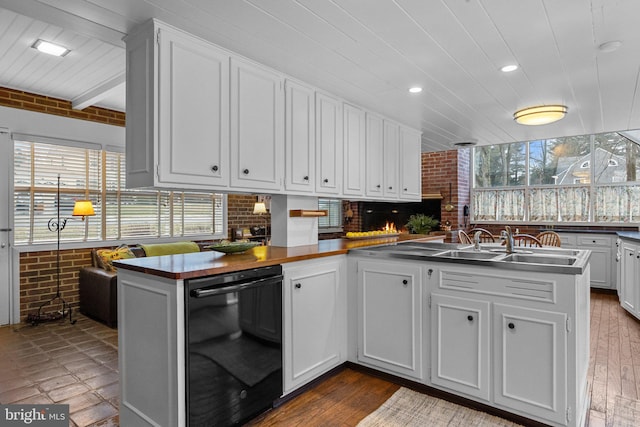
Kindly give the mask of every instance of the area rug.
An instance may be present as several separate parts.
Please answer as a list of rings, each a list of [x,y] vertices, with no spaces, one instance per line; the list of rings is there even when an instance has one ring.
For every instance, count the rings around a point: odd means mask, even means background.
[[[498,426],[509,427],[520,426],[512,422],[492,415],[455,404],[405,388],[401,388],[375,411],[362,420],[357,426],[362,427],[417,427],[462,426],[466,427],[475,426],[493,427]]]

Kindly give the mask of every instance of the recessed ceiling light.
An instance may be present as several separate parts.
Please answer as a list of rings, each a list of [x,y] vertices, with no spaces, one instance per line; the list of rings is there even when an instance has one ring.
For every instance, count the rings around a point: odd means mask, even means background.
[[[418,86],[409,88],[409,92],[412,93],[418,93],[422,92],[423,89],[420,87],[416,87]]]
[[[62,46],[39,39],[31,46],[41,52],[60,57],[64,56],[70,52],[70,50]]]
[[[618,40],[612,40],[614,41],[605,42],[598,46],[598,49],[602,52],[609,53],[617,50],[622,46],[622,42]]]
[[[514,71],[518,69],[518,65],[514,64],[510,64],[508,65],[502,66],[500,70],[505,73]]]
[[[567,114],[567,107],[563,105],[547,105],[543,106],[530,107],[516,111],[513,115],[514,119],[518,124],[527,125],[542,125],[552,123],[561,119]]]

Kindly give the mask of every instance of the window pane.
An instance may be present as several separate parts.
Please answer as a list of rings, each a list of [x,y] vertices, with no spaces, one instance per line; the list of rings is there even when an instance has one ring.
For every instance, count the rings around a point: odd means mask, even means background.
[[[622,182],[636,182],[640,177],[639,169],[640,149],[638,143],[617,133],[604,133],[595,136],[595,171],[596,183],[603,184]]]
[[[121,238],[150,236],[157,237],[159,232],[158,209],[157,203],[158,195],[130,190],[121,194],[120,216]]]
[[[341,201],[334,199],[318,199],[318,210],[328,210],[328,216],[322,217],[318,217],[318,228],[334,228],[342,226],[342,220]]]
[[[526,184],[525,175],[526,143],[512,143],[510,144],[504,144],[478,147],[474,149],[475,156],[475,186],[478,188],[484,188],[508,186],[520,186]]]
[[[184,193],[184,231],[183,235],[193,235],[213,233],[214,229],[213,215],[214,205],[214,200],[213,195],[205,195],[197,193]]]
[[[492,221],[522,221],[524,218],[524,199],[525,193],[523,189],[514,189],[512,190],[479,190],[474,193],[473,206],[473,221],[480,221],[487,220]]]
[[[529,209],[529,220],[534,222],[545,221],[559,221],[559,210],[558,205],[559,201],[558,196],[559,188],[531,188],[529,192],[529,201],[528,205]]]
[[[547,184],[551,185],[584,184],[589,183],[591,171],[590,164],[590,136],[565,137],[553,139],[533,141],[529,143],[529,183],[533,185],[542,185]]]
[[[566,187],[561,189],[558,193],[559,216],[558,221],[567,222],[584,222],[589,221],[589,206],[590,200],[589,187]]]

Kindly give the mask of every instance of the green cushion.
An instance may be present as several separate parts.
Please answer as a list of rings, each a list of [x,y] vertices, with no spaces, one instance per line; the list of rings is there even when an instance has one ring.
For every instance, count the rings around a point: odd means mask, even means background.
[[[199,246],[195,242],[189,241],[183,242],[178,242],[159,244],[143,244],[139,245],[143,248],[147,257],[156,256],[178,254],[188,253],[195,252],[199,252],[200,250]]]

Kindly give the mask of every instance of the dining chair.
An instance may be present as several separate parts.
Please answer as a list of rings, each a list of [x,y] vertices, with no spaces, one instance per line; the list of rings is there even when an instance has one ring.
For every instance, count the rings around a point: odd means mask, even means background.
[[[483,243],[493,243],[496,241],[492,233],[487,230],[482,228],[477,227],[472,229],[468,232],[468,236],[474,236],[476,232],[480,232],[480,242]]]
[[[534,247],[543,247],[542,243],[534,236],[526,234],[518,234],[513,236],[515,246]]]
[[[465,244],[471,244],[473,243],[472,240],[468,234],[463,230],[458,230],[458,239],[460,243]]]
[[[552,246],[561,247],[561,240],[559,234],[553,231],[545,231],[540,233],[535,236],[542,244],[544,246]]]

